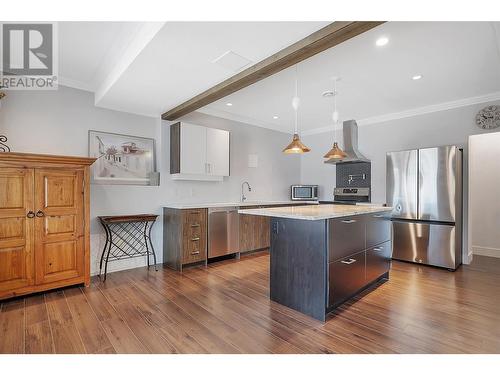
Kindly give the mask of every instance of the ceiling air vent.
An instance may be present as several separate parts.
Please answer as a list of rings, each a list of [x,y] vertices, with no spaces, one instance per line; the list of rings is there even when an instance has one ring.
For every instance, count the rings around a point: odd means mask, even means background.
[[[212,61],[212,63],[216,64],[224,68],[233,72],[237,72],[250,65],[252,61],[232,51],[228,51],[223,54]]]

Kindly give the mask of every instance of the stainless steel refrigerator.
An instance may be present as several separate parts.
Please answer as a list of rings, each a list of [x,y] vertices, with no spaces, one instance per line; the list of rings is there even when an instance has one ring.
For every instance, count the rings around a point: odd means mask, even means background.
[[[390,214],[393,225],[393,259],[407,261],[441,267],[454,270],[462,263],[462,169],[463,161],[462,150],[456,146],[442,146],[433,148],[393,152],[387,153],[387,177],[386,192],[387,202],[393,209]]]

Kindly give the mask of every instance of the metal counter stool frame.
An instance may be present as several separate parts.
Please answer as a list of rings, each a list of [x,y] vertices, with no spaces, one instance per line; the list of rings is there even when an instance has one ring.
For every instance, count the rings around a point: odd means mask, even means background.
[[[158,216],[146,214],[144,215],[106,216],[98,217],[105,231],[106,239],[100,260],[100,266],[99,277],[101,278],[103,264],[104,262],[104,280],[106,282],[108,262],[146,256],[148,268],[150,267],[150,256],[153,256],[155,269],[157,272],[156,261],[156,256],[151,239],[151,230]]]

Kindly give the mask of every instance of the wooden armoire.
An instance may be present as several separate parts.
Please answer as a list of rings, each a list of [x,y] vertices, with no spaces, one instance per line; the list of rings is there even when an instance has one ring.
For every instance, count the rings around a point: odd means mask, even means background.
[[[14,153],[0,153],[0,299],[77,284],[90,284],[90,264],[89,211],[90,207],[89,192],[89,166],[96,160],[93,158]]]

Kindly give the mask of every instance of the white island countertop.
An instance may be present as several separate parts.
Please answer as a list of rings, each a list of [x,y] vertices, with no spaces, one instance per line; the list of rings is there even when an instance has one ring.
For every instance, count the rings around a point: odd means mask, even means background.
[[[206,202],[198,203],[172,203],[164,205],[165,208],[182,209],[211,208],[224,207],[239,207],[262,206],[287,205],[316,205],[319,203],[316,201],[246,201],[244,202],[218,202],[210,203]]]
[[[243,214],[284,218],[307,220],[319,220],[374,213],[379,213],[392,211],[392,208],[380,205],[350,205],[328,204],[319,205],[297,206],[250,209],[242,209],[238,210],[238,213]]]

